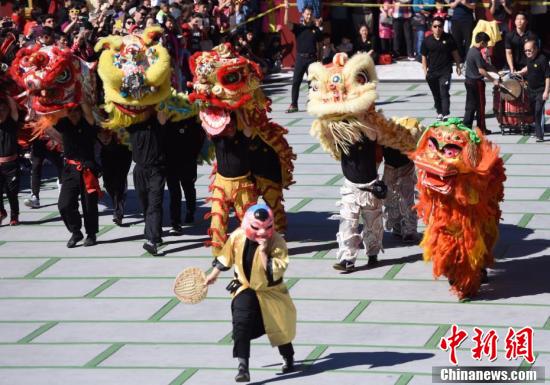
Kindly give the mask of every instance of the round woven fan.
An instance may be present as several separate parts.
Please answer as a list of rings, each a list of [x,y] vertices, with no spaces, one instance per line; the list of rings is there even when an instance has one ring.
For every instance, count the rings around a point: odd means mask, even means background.
[[[206,277],[204,273],[200,268],[194,267],[190,267],[185,269],[180,273],[177,276],[174,283],[174,292],[177,298],[182,302],[189,304],[195,304],[200,302],[207,296],[208,287],[206,284]]]

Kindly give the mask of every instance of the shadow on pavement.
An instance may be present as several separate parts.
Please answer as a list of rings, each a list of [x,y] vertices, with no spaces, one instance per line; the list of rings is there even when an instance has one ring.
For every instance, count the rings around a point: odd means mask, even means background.
[[[431,353],[406,353],[382,351],[384,352],[354,352],[332,353],[326,356],[320,358],[311,363],[311,360],[297,361],[299,371],[289,374],[258,382],[251,382],[250,385],[261,385],[279,381],[284,381],[292,379],[316,375],[328,371],[332,371],[340,369],[344,369],[356,366],[360,366],[369,365],[370,369],[381,367],[387,367],[414,361],[423,360],[431,358],[435,355]]]

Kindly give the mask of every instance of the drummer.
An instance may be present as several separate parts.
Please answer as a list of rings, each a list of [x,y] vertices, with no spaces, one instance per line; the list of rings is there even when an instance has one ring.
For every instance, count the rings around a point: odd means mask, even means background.
[[[531,106],[531,110],[534,114],[536,142],[544,142],[544,105],[549,96],[550,88],[550,66],[547,59],[539,50],[535,41],[527,41],[524,46],[524,51],[528,59],[527,64],[519,73],[527,77],[529,100]]]

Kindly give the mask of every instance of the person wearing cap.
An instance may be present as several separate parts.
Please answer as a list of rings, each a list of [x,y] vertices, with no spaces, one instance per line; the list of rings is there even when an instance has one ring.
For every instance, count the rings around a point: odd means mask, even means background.
[[[213,261],[213,269],[206,279],[207,286],[215,283],[220,273],[234,267],[234,278],[226,288],[231,294],[233,299],[231,305],[233,325],[233,356],[238,359],[238,374],[234,379],[238,382],[250,382],[249,363],[251,340],[266,334],[272,346],[276,346],[285,361],[281,372],[286,373],[294,371],[294,351],[292,343],[296,330],[296,310],[283,279],[289,260],[286,242],[274,229],[274,220],[272,210],[266,204],[256,204],[247,210],[240,228],[234,231],[227,240],[221,252]]]

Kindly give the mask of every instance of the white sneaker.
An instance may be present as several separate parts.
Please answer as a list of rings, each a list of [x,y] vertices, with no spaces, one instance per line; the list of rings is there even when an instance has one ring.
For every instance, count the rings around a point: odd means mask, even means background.
[[[449,119],[450,115],[444,115],[442,118],[443,121],[447,121]]]
[[[39,208],[40,206],[40,200],[35,195],[31,195],[31,197],[24,200],[24,205],[31,208]]]
[[[59,178],[57,180],[57,188],[60,189],[61,187],[61,182]]]
[[[442,114],[438,114],[436,120],[438,121],[442,121],[444,117],[443,116]]]

